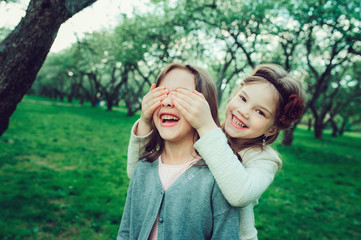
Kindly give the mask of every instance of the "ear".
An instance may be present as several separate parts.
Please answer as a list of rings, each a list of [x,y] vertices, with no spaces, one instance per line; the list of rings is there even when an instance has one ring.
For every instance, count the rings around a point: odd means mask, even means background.
[[[271,136],[279,132],[278,128],[276,126],[272,126],[271,128],[266,131],[264,135],[267,137]]]

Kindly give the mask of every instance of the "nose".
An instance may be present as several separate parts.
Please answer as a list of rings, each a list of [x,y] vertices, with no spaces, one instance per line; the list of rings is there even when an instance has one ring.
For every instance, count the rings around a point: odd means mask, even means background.
[[[173,108],[174,106],[173,102],[170,96],[171,93],[168,93],[167,97],[164,99],[163,98],[162,105],[164,107],[166,107]]]

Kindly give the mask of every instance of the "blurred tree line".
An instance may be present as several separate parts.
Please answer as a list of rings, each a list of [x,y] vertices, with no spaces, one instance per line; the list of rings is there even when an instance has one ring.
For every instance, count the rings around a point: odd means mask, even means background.
[[[88,34],[67,49],[48,56],[29,93],[70,101],[77,99],[81,102],[90,101],[92,106],[96,106],[100,99],[106,102],[107,109],[111,111],[114,105],[123,104],[127,107],[129,116],[140,110],[142,97],[147,91],[163,67],[170,62],[188,62],[206,68],[214,78],[217,87],[219,103],[224,102],[243,77],[259,64],[271,62],[281,65],[303,81],[307,94],[306,113],[301,121],[313,127],[316,138],[321,138],[323,130],[328,126],[332,128],[334,136],[341,135],[347,129],[361,125],[360,109],[361,103],[360,77],[361,73],[361,43],[360,20],[361,2],[357,0],[344,1],[334,0],[294,0],[272,1],[256,0],[252,1],[232,0],[180,0],[176,1],[162,0],[152,0],[152,10],[144,14],[134,12],[132,17],[122,16],[119,25],[114,28]],[[292,143],[294,127],[285,131],[283,144],[288,145]]]

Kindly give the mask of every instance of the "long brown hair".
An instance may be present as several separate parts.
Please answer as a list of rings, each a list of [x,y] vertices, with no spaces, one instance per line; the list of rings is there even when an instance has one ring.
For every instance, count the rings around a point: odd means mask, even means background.
[[[159,75],[156,82],[156,86],[158,87],[162,79],[171,71],[175,69],[179,69],[184,70],[190,72],[194,76],[195,84],[195,90],[203,94],[209,105],[213,119],[218,126],[220,125],[218,115],[218,106],[217,101],[216,90],[214,82],[211,76],[204,69],[194,66],[187,64],[176,63],[172,63],[167,66]],[[164,149],[164,142],[154,124],[152,122],[152,133],[149,141],[146,146],[145,155],[140,157],[140,159],[146,159],[146,161],[152,162],[156,160],[160,156]],[[194,130],[194,142],[198,140],[199,136],[196,130]]]
[[[285,69],[278,65],[274,64],[263,64],[255,68],[252,74],[244,78],[238,88],[234,92],[234,94],[247,85],[261,82],[266,83],[270,83],[277,89],[278,95],[278,103],[276,107],[275,122],[275,127],[277,127],[277,132],[273,135],[266,137],[264,135],[251,139],[241,139],[233,138],[226,134],[230,145],[234,152],[238,155],[238,152],[244,149],[252,147],[263,147],[263,140],[267,144],[273,143],[279,135],[279,132],[290,127],[292,123],[299,119],[302,115],[305,99],[305,93],[300,81],[288,73]],[[224,123],[223,121],[222,126],[224,132]]]

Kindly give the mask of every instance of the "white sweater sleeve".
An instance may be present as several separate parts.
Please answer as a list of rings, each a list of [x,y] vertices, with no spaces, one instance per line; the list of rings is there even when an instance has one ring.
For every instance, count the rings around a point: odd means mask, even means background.
[[[131,130],[131,133],[128,147],[127,164],[127,174],[130,179],[134,171],[136,165],[139,160],[140,157],[144,155],[145,151],[145,147],[149,139],[152,132],[149,133],[145,136],[136,136],[134,132],[138,126],[138,124],[139,120],[137,120],[133,126]]]
[[[197,141],[194,145],[195,148],[205,161],[209,168],[227,201],[233,206],[238,207],[244,207],[259,198],[272,182],[276,173],[281,165],[281,160],[276,152],[271,147],[267,146],[262,150],[253,148],[244,150],[240,152],[242,159],[242,164],[238,159],[228,144],[226,136],[220,128],[218,128],[208,133]]]

